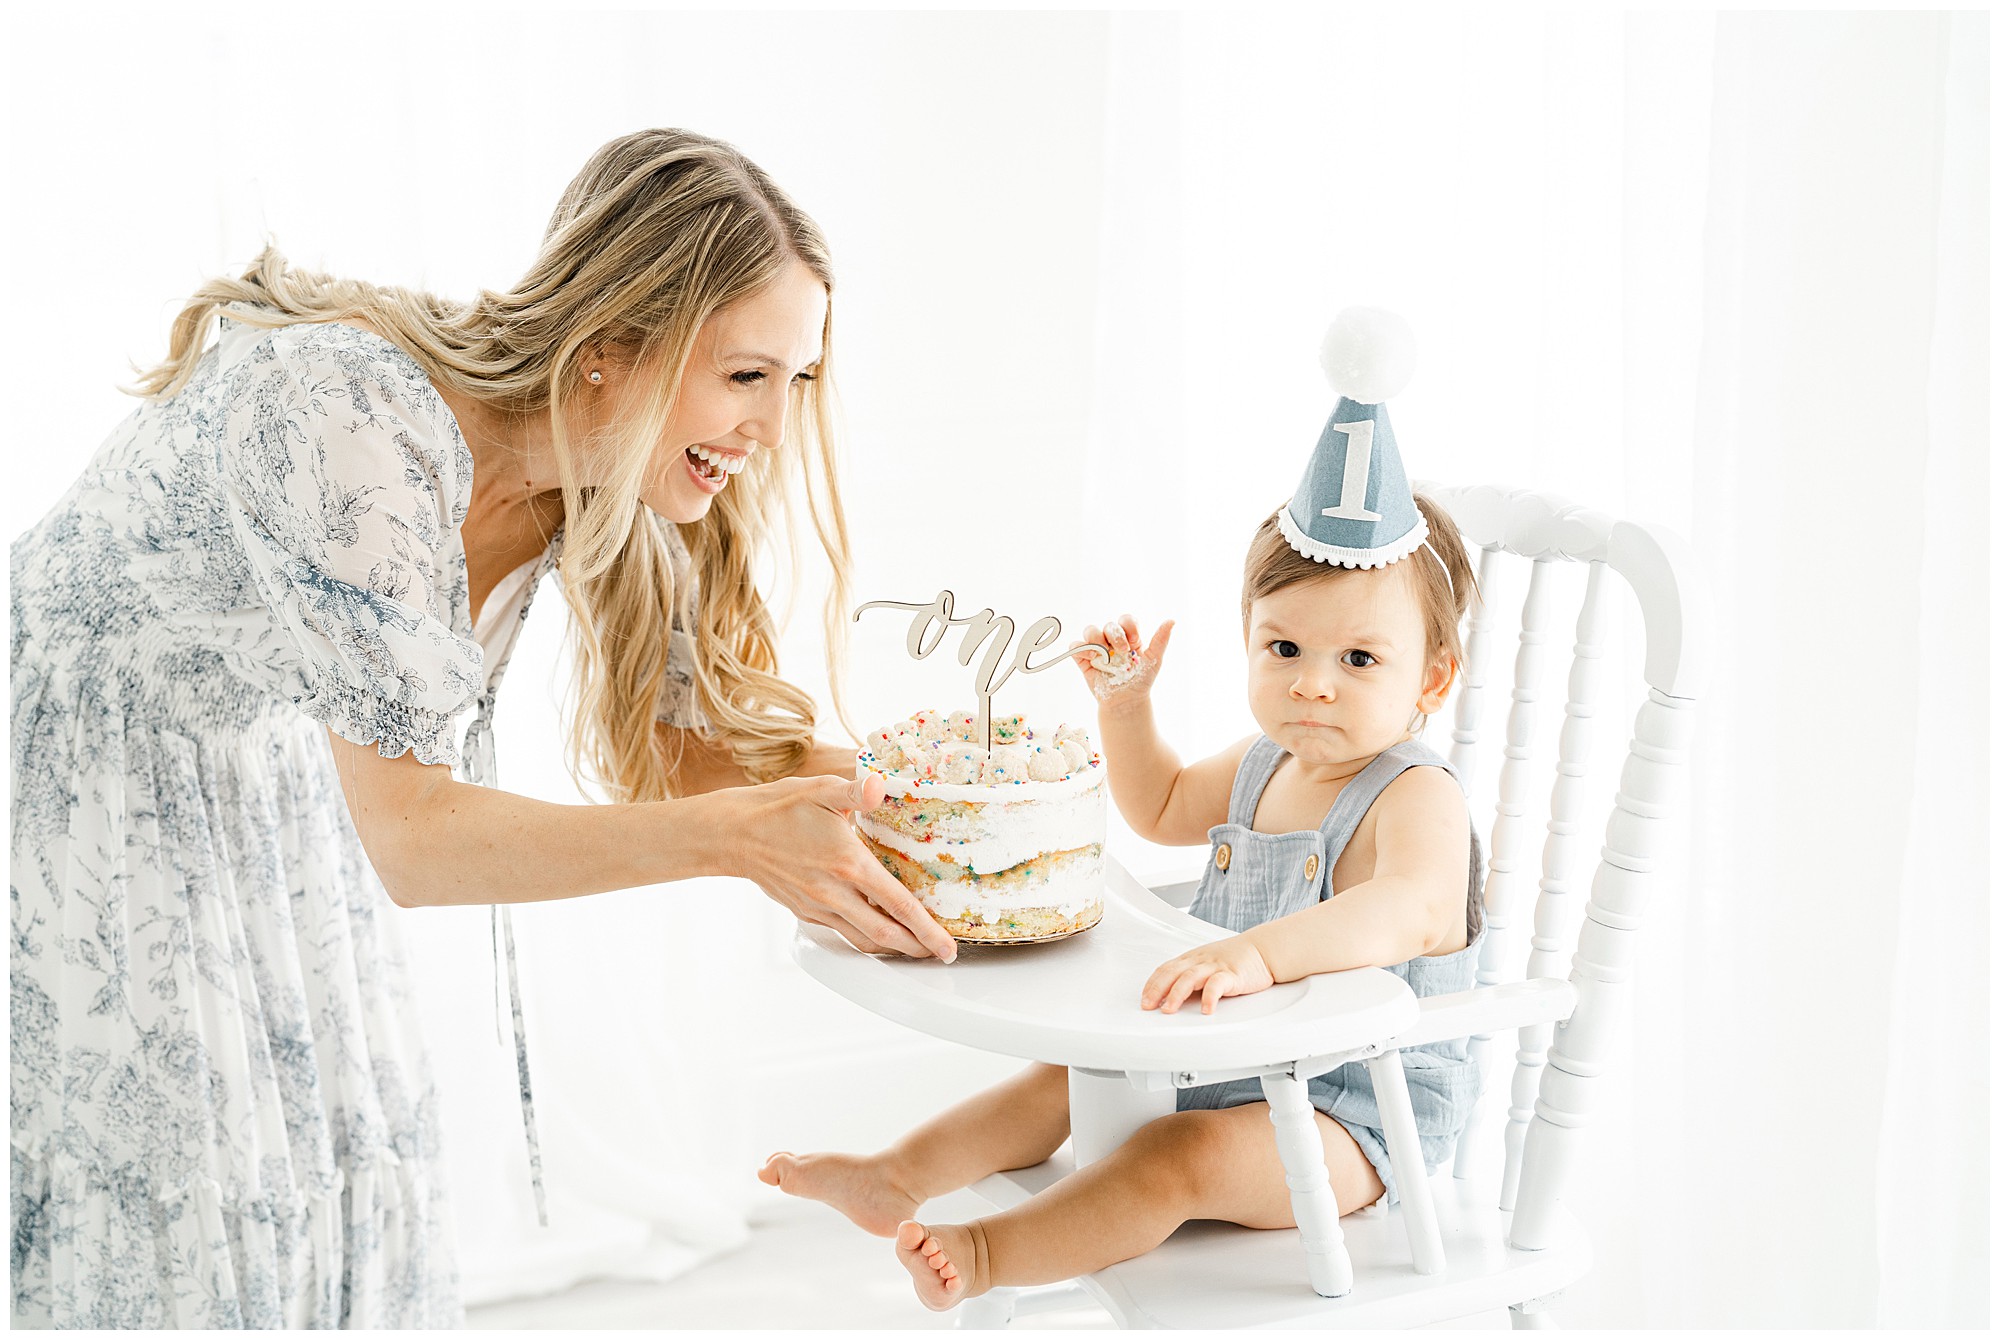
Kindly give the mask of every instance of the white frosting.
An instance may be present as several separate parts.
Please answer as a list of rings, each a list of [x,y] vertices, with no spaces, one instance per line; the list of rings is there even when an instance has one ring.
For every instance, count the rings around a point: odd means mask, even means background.
[[[935,866],[946,855],[963,868],[983,874],[995,874],[1049,853],[1067,851],[1103,843],[1105,835],[1104,791],[1100,788],[1069,796],[987,804],[974,814],[937,817],[930,830],[933,840],[924,842],[863,812],[855,816],[856,825],[873,840],[917,862]]]
[[[989,887],[967,881],[941,881],[919,893],[919,899],[936,917],[972,920],[992,924],[1007,912],[1029,909],[1054,908],[1060,915],[1072,918],[1102,901],[1103,882],[1101,860],[1072,865],[1048,879],[1033,881],[1006,895],[996,895]]]
[[[1103,786],[1105,776],[1101,758],[1092,757],[1077,771],[1058,781],[1044,782],[1030,780],[996,785],[950,784],[914,775],[908,770],[888,766],[870,751],[864,751],[858,756],[856,777],[863,778],[871,772],[883,776],[889,794],[903,797],[984,803],[1028,798],[1047,799],[1059,795],[1080,793]],[[1022,788],[1032,788],[1025,796]]]
[[[1047,787],[1081,790],[1102,782],[1103,768],[1083,728],[1064,722],[1051,735],[1034,731],[1019,715],[996,719],[995,748],[989,753],[979,741],[969,740],[976,720],[970,710],[941,714],[926,710],[870,733],[857,765],[857,778],[872,772],[885,776],[891,794],[979,802],[1010,798],[1006,788],[1031,785],[1038,794],[1052,794]],[[1014,741],[1002,744],[998,727],[1004,722],[1020,732]],[[1059,754],[1063,767],[1059,774],[1053,759]],[[959,748],[972,745],[974,753],[960,754]],[[968,770],[967,761],[977,761],[978,770]]]

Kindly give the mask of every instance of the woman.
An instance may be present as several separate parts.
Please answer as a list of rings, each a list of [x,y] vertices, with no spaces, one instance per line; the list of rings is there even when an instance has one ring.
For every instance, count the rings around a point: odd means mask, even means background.
[[[844,621],[848,550],[826,425],[830,268],[818,228],[729,145],[656,129],[602,147],[563,195],[535,264],[515,289],[464,303],[296,271],[268,249],[242,279],[210,282],[178,316],[167,361],[139,382],[147,398],[47,517],[13,544],[13,1269],[15,1322],[93,1326],[450,1325],[461,1318],[436,1145],[436,1097],[409,1022],[403,959],[383,893],[401,907],[554,899],[705,874],[735,874],[862,949],[951,956],[951,940],[861,849],[843,813],[881,800],[851,777],[854,751],[814,740],[814,703],[776,675],[772,621],[751,577],[754,553],[800,487],[835,578],[826,614],[833,649]],[[566,808],[494,790],[491,712],[508,652],[540,578],[552,570],[569,605],[577,671],[571,757],[617,804]],[[528,1065],[520,1053],[523,1106],[534,1151]]]

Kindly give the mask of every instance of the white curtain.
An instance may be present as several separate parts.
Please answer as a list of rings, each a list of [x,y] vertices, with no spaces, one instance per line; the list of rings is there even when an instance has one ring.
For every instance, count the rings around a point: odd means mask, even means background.
[[[958,597],[1022,617],[1179,619],[1160,716],[1184,758],[1246,733],[1236,581],[1247,534],[1291,489],[1329,404],[1313,358],[1326,319],[1350,301],[1394,306],[1417,327],[1424,357],[1394,416],[1406,460],[1421,477],[1533,485],[1679,530],[1701,556],[1710,663],[1683,847],[1651,909],[1634,996],[1631,1060],[1611,1076],[1575,1208],[1599,1229],[1597,1270],[1568,1298],[1572,1325],[1980,1325],[1987,1321],[1987,19],[1972,13],[1671,14],[1370,6],[1171,13],[530,13],[326,22],[297,16],[10,20],[10,163],[33,208],[16,207],[9,534],[44,511],[118,415],[123,359],[156,357],[176,298],[271,235],[303,262],[457,294],[518,275],[560,186],[596,143],[637,125],[684,124],[739,142],[826,225],[839,263],[839,365],[862,598]],[[428,1026],[446,1096],[468,1297],[478,1302],[609,1273],[661,1279],[746,1240],[763,1191],[750,1174],[770,1148],[872,1146],[1010,1063],[930,1042],[838,1002],[788,965],[785,920],[743,884],[706,881],[524,909],[517,919],[554,1224],[533,1226],[508,1049],[497,1043],[483,913],[412,913]],[[561,604],[546,590],[499,705],[502,782],[531,794],[574,799],[560,762]],[[966,697],[955,664],[905,661],[897,627],[852,627],[857,726]],[[809,561],[796,587],[785,661],[816,692],[818,575]],[[1008,685],[1017,711],[1087,716],[1079,688],[1056,672]],[[1114,836],[1143,875],[1180,861]]]
[[[1120,548],[1082,577],[1090,597],[1180,615],[1162,718],[1192,752],[1242,733],[1235,566],[1250,527],[1288,494],[1326,405],[1311,363],[1318,328],[1345,301],[1378,301],[1409,313],[1425,346],[1420,373],[1394,410],[1405,459],[1422,476],[1533,485],[1676,530],[1693,543],[1708,596],[1707,671],[1684,849],[1649,911],[1625,1066],[1614,1074],[1571,1200],[1601,1232],[1599,1268],[1566,1298],[1566,1321],[1602,1325],[1981,1325],[1988,1320],[1987,408],[1987,20],[1979,14],[1669,14],[1461,12],[1441,23],[1376,9],[1289,14],[1282,25],[1222,13],[1112,19],[1098,378],[1088,474],[1095,507],[1130,537],[1174,533],[1186,543]],[[1607,715],[1597,759],[1615,769],[1632,703]]]

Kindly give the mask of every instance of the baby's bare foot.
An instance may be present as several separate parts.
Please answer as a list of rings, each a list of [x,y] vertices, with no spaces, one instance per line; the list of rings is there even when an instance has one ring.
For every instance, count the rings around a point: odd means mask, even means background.
[[[944,1311],[986,1291],[987,1287],[980,1275],[973,1229],[963,1225],[945,1225],[929,1228],[914,1221],[904,1221],[896,1231],[897,1258],[912,1277],[919,1298],[930,1310]]]
[[[817,1200],[834,1207],[867,1232],[879,1236],[895,1236],[899,1224],[916,1211],[921,1201],[900,1189],[876,1159],[837,1153],[794,1155],[782,1151],[771,1156],[758,1174],[760,1180],[789,1194]]]

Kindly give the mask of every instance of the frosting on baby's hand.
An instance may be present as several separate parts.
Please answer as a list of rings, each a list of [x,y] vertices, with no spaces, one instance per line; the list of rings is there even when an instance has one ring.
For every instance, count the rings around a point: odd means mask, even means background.
[[[1095,697],[1103,699],[1118,691],[1138,677],[1145,665],[1143,658],[1127,650],[1115,651],[1102,646],[1095,646],[1090,661],[1098,676],[1088,681]]]

